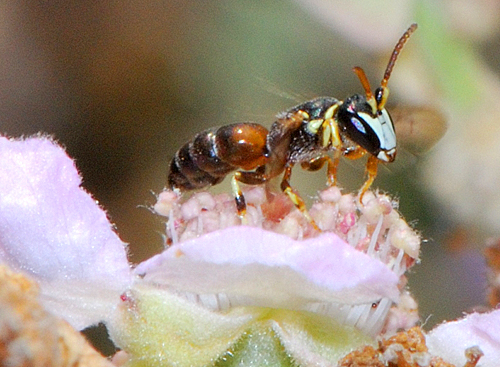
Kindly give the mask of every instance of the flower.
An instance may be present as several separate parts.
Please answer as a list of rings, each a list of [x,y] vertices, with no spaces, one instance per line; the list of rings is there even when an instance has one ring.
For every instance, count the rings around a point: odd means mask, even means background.
[[[258,357],[249,352],[255,349],[266,350],[265,345],[273,345],[272,335],[278,338],[281,346],[293,360],[302,364],[331,365],[356,345],[369,343],[382,331],[393,332],[399,328],[413,326],[418,319],[415,302],[407,292],[402,292],[406,283],[404,272],[417,260],[421,240],[400,217],[388,196],[368,193],[361,205],[352,194],[343,195],[336,186],[320,192],[320,199],[309,212],[323,233],[317,232],[306,218],[294,207],[285,195],[268,193],[262,186],[245,191],[247,206],[246,225],[242,225],[232,198],[225,194],[214,196],[206,192],[197,193],[185,201],[174,192],[167,190],[160,194],[154,210],[168,218],[166,225],[166,250],[137,266],[135,273],[141,278],[140,285],[126,295],[120,319],[112,324],[127,325],[136,332],[123,334],[111,327],[110,331],[119,344],[129,346],[133,350],[162,350],[164,359],[179,361],[186,355],[192,356],[187,365],[202,365],[212,362],[215,355],[218,361],[239,361]],[[148,319],[156,322],[146,324],[142,322],[144,304],[150,312]],[[245,344],[239,356],[234,358],[234,345]],[[176,308],[165,312],[165,299],[170,299],[169,306],[179,303]],[[205,331],[193,336],[193,323]],[[260,357],[263,364],[266,360],[275,352]],[[147,364],[152,365],[158,360],[147,360]],[[191,322],[179,322],[180,318]],[[173,339],[165,335],[177,335]]]
[[[375,336],[382,332],[392,334],[398,329],[412,327],[417,319],[415,303],[406,288],[405,272],[418,258],[420,238],[401,218],[395,208],[396,204],[383,194],[367,193],[360,204],[352,194],[343,194],[335,187],[324,190],[309,212],[323,233],[316,232],[304,216],[279,195],[271,199],[262,187],[247,191],[248,213],[246,226],[240,225],[233,201],[229,196],[198,193],[185,201],[167,190],[159,196],[156,211],[168,215],[166,250],[131,269],[126,258],[126,245],[120,241],[101,208],[80,186],[81,182],[73,163],[63,150],[49,138],[40,136],[24,140],[0,139],[0,262],[35,279],[39,283],[41,304],[51,313],[68,321],[77,329],[102,321],[107,324],[113,341],[127,353],[130,366],[174,366],[292,364],[326,366],[333,365],[354,349],[369,345],[375,346]],[[495,353],[482,339],[474,339],[486,352]],[[469,319],[472,326],[478,319],[474,315]],[[495,312],[483,317],[499,318]],[[498,336],[491,332],[491,340],[498,340]],[[469,346],[462,342],[457,351]],[[437,346],[446,344],[437,338]]]
[[[472,313],[460,320],[441,324],[431,331],[427,337],[427,344],[431,353],[442,357],[458,366],[465,365],[466,359],[462,351],[473,346],[479,346],[484,355],[481,359],[480,366],[497,366],[500,359],[500,310],[495,310],[488,313]]]
[[[12,140],[4,137],[0,138],[0,189],[2,193],[0,203],[0,259],[14,270],[26,273],[40,283],[42,301],[47,308],[65,319],[78,329],[100,321],[102,317],[111,311],[110,305],[115,304],[117,298],[133,279],[126,256],[126,248],[114,231],[105,214],[93,198],[80,187],[81,181],[73,162],[50,138],[40,136],[23,140]]]

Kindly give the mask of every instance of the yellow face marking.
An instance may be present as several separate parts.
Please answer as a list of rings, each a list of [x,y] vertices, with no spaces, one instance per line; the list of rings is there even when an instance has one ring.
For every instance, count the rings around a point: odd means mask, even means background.
[[[317,134],[318,131],[322,124],[323,124],[324,120],[320,119],[315,119],[317,120],[312,120],[307,123],[307,131],[311,133],[312,134]]]

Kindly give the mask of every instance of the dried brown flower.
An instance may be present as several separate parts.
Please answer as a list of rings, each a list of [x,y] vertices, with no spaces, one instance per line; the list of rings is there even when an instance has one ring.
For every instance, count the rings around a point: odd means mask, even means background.
[[[114,365],[92,348],[81,334],[76,331],[66,322],[51,315],[45,311],[38,301],[38,287],[36,283],[21,274],[12,272],[4,266],[0,266],[0,366],[37,367],[61,367],[65,366],[78,367],[110,367]]]
[[[442,358],[431,355],[428,351],[425,336],[420,327],[413,327],[407,331],[401,332],[387,339],[380,339],[378,349],[368,346],[359,349],[350,353],[341,360],[338,365],[340,367],[421,367],[425,366],[432,367],[456,367],[456,366],[443,360]],[[475,367],[483,354],[481,350],[477,347],[471,347],[464,351],[467,361],[464,367]]]

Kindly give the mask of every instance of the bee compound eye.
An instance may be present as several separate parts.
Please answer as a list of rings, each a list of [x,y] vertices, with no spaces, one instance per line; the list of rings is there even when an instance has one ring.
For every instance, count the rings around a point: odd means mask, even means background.
[[[355,128],[357,130],[362,134],[366,134],[367,132],[365,127],[358,117],[352,117],[351,119],[351,123]]]
[[[365,149],[369,153],[377,156],[380,150],[381,143],[376,127],[381,124],[376,117],[372,117],[371,114],[364,112],[357,112],[351,109],[345,109],[339,111],[338,120],[339,126],[342,132],[349,140]]]

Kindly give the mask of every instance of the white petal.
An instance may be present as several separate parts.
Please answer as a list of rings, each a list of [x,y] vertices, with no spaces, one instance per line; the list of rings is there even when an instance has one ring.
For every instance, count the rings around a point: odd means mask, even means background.
[[[458,366],[465,365],[466,361],[464,353],[467,348],[474,346],[479,346],[484,355],[479,361],[479,366],[484,367],[498,367],[500,359],[500,310],[496,310],[489,313],[480,314],[476,313],[468,315],[464,318],[454,322],[447,322],[437,327],[430,332],[427,337],[427,343],[430,353],[441,357],[447,361]]]
[[[72,307],[79,312],[94,305],[84,297],[88,293],[83,291],[86,287],[113,291],[117,302],[120,293],[132,279],[126,255],[125,246],[113,230],[104,212],[97,204],[93,198],[80,187],[81,181],[73,162],[62,149],[47,138],[32,138],[24,140],[11,140],[1,137],[0,142],[0,262],[6,263],[15,270],[25,272],[40,282],[43,296],[53,302],[59,300],[53,294],[46,293],[51,289],[61,294],[61,286],[69,293],[64,295],[68,298],[75,297],[76,301],[72,304],[64,304],[60,309],[65,310],[67,319],[71,321]],[[85,326],[75,321],[74,326],[78,327]],[[93,322],[99,321],[91,317],[88,321]]]
[[[353,304],[371,302],[386,297],[396,300],[399,293],[397,287],[398,277],[382,263],[356,250],[332,233],[325,233],[315,238],[302,241],[296,241],[286,236],[256,228],[239,226],[207,234],[199,238],[174,245],[162,253],[139,265],[134,272],[145,277],[143,281],[166,287],[177,292],[191,292],[195,294],[221,294],[228,298],[225,302],[238,302],[242,300],[248,304],[267,307],[295,309],[306,309],[308,304],[320,302],[333,302],[345,304]]]

